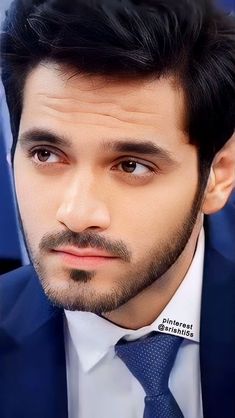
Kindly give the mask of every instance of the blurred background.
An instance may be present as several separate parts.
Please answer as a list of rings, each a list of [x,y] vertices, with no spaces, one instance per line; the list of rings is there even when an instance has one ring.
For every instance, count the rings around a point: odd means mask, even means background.
[[[9,118],[8,111],[6,106],[3,88],[0,81],[0,274],[11,270],[29,262],[20,230],[15,208],[16,208],[16,204],[13,185],[11,165],[9,156],[11,147],[11,134],[9,124]],[[217,0],[217,4],[229,12],[235,12],[235,0]],[[0,0],[0,24],[2,27],[2,23],[5,13],[11,2],[11,0]],[[220,217],[221,213],[214,215],[216,217]],[[221,237],[219,230],[217,235]],[[233,196],[233,205],[235,200]],[[226,241],[225,239],[224,245],[226,245]]]

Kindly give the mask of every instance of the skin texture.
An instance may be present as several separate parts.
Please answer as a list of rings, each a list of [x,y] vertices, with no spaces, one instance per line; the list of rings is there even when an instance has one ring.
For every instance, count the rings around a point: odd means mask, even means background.
[[[150,323],[156,318],[169,301],[182,281],[191,263],[202,222],[202,213],[212,213],[223,207],[230,193],[234,179],[234,161],[230,156],[230,149],[223,150],[216,157],[207,186],[200,211],[194,207],[197,203],[198,178],[197,149],[190,144],[183,128],[184,112],[184,94],[172,79],[133,81],[114,81],[81,75],[73,76],[74,72],[70,69],[64,69],[52,64],[41,64],[30,73],[26,81],[19,137],[14,160],[14,174],[20,214],[30,255],[46,293],[56,304],[72,310],[88,310],[103,315],[108,319],[124,327],[135,329]],[[100,249],[112,258],[76,258],[75,266],[70,259],[64,259],[58,251],[62,245],[80,249]],[[137,144],[144,141],[161,148],[161,154],[143,153],[129,150],[120,150],[120,143]],[[53,143],[48,133],[59,136],[65,143]],[[118,141],[119,149],[113,149]]]

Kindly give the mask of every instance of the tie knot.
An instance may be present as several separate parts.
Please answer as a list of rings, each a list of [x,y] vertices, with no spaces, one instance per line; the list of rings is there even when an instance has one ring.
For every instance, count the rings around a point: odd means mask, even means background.
[[[176,336],[154,332],[145,338],[130,342],[120,340],[116,345],[115,349],[116,353],[126,365],[130,371],[137,379],[143,387],[147,396],[157,396],[168,391],[168,383],[170,372],[174,363],[177,352],[182,341],[182,338]]]

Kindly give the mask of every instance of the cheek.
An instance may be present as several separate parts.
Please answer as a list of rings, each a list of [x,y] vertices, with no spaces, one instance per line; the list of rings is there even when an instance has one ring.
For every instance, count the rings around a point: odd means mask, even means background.
[[[132,195],[132,199],[128,201],[122,198],[122,205],[119,211],[119,227],[117,224],[117,231],[119,230],[124,239],[133,249],[139,253],[152,248],[152,245],[164,241],[174,234],[183,224],[190,213],[197,188],[197,178],[184,183],[175,179],[170,182],[163,179],[147,190],[147,188]]]
[[[47,227],[49,231],[53,225],[55,216],[54,215],[53,205],[56,204],[55,197],[55,188],[51,187],[48,183],[40,181],[32,172],[32,168],[27,168],[27,163],[23,162],[21,158],[16,155],[14,163],[14,176],[17,200],[21,217],[25,231],[29,237],[41,237]]]

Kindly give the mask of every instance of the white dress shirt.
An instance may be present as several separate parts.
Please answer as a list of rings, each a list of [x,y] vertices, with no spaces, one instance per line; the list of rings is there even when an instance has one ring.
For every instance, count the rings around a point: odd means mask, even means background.
[[[75,311],[65,311],[65,338],[67,377],[69,418],[143,418],[145,393],[142,387],[123,362],[115,354],[115,344],[123,337],[128,340],[135,340],[154,331],[158,331],[176,335],[181,335],[184,339],[178,351],[169,379],[169,387],[179,406],[185,418],[203,418],[202,407],[199,356],[199,341],[201,294],[203,271],[204,249],[204,230],[200,234],[196,251],[191,265],[183,281],[168,304],[156,320],[150,325],[137,330],[130,330],[122,328],[92,313]]]

